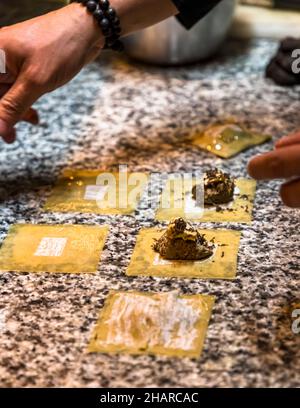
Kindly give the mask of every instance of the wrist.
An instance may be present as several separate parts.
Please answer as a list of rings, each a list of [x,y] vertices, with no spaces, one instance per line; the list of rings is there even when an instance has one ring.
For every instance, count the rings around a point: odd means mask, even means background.
[[[86,8],[86,13],[91,14],[94,18],[94,24],[97,24],[102,33],[102,40],[104,36],[104,49],[110,49],[116,51],[122,52],[124,50],[124,46],[120,39],[122,33],[122,29],[119,16],[115,8],[111,5],[110,0],[71,0],[70,3],[78,3],[82,7]]]
[[[90,45],[99,48],[103,48],[105,41],[105,39],[99,26],[93,16],[88,11],[85,6],[84,6],[79,3],[74,2],[65,7],[68,13],[73,20],[74,25],[80,28],[83,34],[85,34],[87,40]]]

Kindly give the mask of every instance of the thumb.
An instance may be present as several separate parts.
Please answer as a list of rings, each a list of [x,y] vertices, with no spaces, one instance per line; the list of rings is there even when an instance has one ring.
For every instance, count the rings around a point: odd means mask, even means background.
[[[41,94],[37,87],[27,80],[25,73],[20,75],[15,83],[10,89],[2,98],[0,101],[0,135],[5,141],[10,142],[14,141],[15,137],[14,125],[25,115],[28,110]]]
[[[289,146],[297,144],[300,144],[300,131],[287,136],[286,136],[277,141],[275,145],[276,148],[280,148]]]

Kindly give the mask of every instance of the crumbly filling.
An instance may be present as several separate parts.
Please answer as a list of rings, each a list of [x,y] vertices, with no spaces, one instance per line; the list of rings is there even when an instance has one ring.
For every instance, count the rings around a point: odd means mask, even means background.
[[[160,239],[156,240],[153,246],[154,251],[158,252],[162,258],[169,260],[188,260],[195,261],[207,259],[213,254],[214,245],[206,240],[204,235],[200,234],[197,230],[188,225],[186,221],[181,218],[179,218],[169,224],[167,230]]]

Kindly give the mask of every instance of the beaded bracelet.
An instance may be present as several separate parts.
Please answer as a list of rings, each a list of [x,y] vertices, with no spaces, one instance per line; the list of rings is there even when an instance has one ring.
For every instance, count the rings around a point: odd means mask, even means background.
[[[110,4],[109,0],[71,0],[70,3],[75,2],[80,3],[86,7],[90,13],[92,13],[94,17],[99,25],[105,38],[105,49],[110,49],[121,52],[124,50],[124,46],[120,39],[121,34],[122,30],[121,28],[120,21],[114,8]]]

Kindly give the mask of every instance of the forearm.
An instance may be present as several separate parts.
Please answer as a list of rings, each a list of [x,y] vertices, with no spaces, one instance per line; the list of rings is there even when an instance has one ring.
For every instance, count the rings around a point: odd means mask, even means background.
[[[152,25],[178,13],[178,11],[171,0],[111,0],[112,6],[116,9],[121,21],[123,33],[123,35],[126,35]]]
[[[178,11],[174,4],[171,0],[110,0],[111,6],[116,10],[121,22],[122,32],[122,36],[125,36],[135,31],[137,31],[152,25],[178,13]],[[85,29],[90,31],[92,40],[96,40],[101,34],[100,30],[96,23],[85,7],[78,3],[73,3],[66,7],[76,13],[71,13],[78,16],[78,22],[75,17],[74,24],[82,24],[85,28]]]

